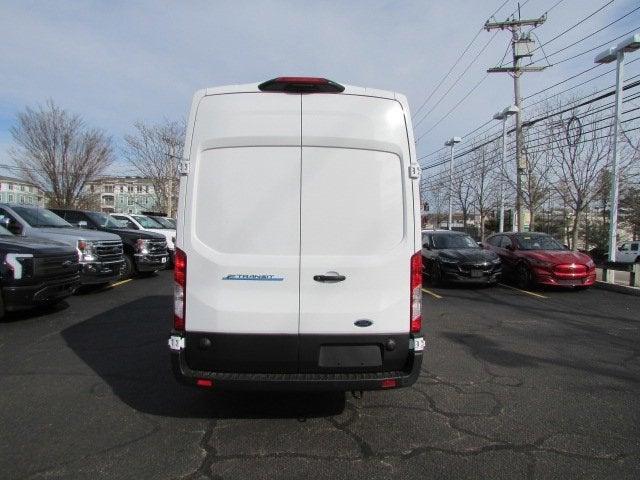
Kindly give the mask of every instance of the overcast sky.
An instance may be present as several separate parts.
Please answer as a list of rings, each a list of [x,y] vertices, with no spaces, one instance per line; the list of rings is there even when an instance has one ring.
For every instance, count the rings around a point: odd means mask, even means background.
[[[7,152],[12,140],[9,131],[18,110],[45,102],[49,98],[70,111],[81,114],[89,125],[104,128],[119,145],[135,120],[154,122],[187,115],[192,93],[202,87],[262,81],[280,75],[324,76],[341,83],[398,91],[407,95],[413,111],[417,110],[488,18],[505,0],[340,1],[148,1],[0,1],[0,163],[10,162]],[[484,76],[486,69],[499,63],[509,43],[509,32],[499,32],[481,55],[480,51],[496,32],[482,32],[449,78],[420,113],[428,112],[471,61],[476,60],[459,82],[416,129],[420,155],[438,149],[446,138],[466,133],[489,119],[494,112],[513,102],[512,80],[505,74],[491,74],[472,95],[435,128],[431,128]],[[549,12],[547,23],[534,31],[543,43],[606,4],[608,0],[563,0]],[[544,47],[548,55],[605,26],[638,6],[637,0],[617,0],[576,28]],[[524,96],[592,66],[595,51],[523,78]],[[552,63],[606,42],[632,29],[640,30],[640,9],[594,36],[551,58]],[[528,0],[522,8],[522,17],[537,17],[556,4],[558,0]],[[613,72],[582,88],[589,90],[615,82]],[[501,21],[515,10],[517,3],[509,0],[496,16]],[[627,77],[640,73],[640,61],[627,67]],[[581,77],[585,79],[605,71],[604,67]],[[543,60],[539,50],[534,59]],[[0,174],[11,174],[0,167]]]

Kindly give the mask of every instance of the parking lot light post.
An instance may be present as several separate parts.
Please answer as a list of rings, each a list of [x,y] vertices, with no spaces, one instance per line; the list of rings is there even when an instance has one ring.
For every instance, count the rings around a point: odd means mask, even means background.
[[[503,232],[504,230],[504,171],[507,153],[506,140],[506,124],[508,117],[515,114],[519,111],[518,107],[513,105],[507,107],[501,112],[496,113],[493,117],[494,119],[502,121],[502,147],[501,170],[499,197],[499,232]]]
[[[617,46],[605,50],[595,57],[595,63],[604,64],[610,63],[616,60],[616,84],[615,107],[614,121],[612,171],[610,206],[610,219],[608,245],[608,259],[612,262],[616,260],[617,230],[617,215],[619,196],[619,152],[618,143],[623,92],[623,71],[625,52],[631,52],[640,49],[640,33],[637,33],[617,44]],[[610,282],[614,281],[613,272],[610,277],[603,280]]]
[[[449,178],[449,207],[448,222],[447,226],[448,230],[452,230],[453,216],[453,173],[454,151],[454,145],[461,142],[461,137],[453,137],[445,142],[445,146],[450,146]]]

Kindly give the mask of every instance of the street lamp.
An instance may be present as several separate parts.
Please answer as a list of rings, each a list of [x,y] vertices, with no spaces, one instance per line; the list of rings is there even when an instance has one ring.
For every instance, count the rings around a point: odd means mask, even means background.
[[[449,178],[449,207],[448,226],[448,230],[452,230],[453,212],[452,195],[453,197],[453,171],[454,149],[454,145],[461,142],[461,137],[453,137],[445,142],[445,146],[449,146],[450,148]]]
[[[506,140],[506,122],[509,116],[516,114],[519,110],[517,106],[512,105],[507,107],[501,112],[494,114],[493,118],[502,121],[502,159],[501,172],[504,176],[504,171],[507,153]],[[504,178],[501,176],[500,183],[500,202],[499,225],[499,231],[504,232]]]
[[[612,262],[616,260],[617,228],[617,215],[619,195],[619,155],[618,142],[623,91],[622,87],[623,79],[623,69],[625,52],[632,52],[640,48],[640,33],[637,33],[620,42],[617,46],[605,50],[595,57],[595,63],[604,64],[617,61],[616,74],[616,87],[615,104],[614,127],[612,172],[612,178],[610,208],[609,245],[608,259]],[[606,281],[610,281],[607,277]]]

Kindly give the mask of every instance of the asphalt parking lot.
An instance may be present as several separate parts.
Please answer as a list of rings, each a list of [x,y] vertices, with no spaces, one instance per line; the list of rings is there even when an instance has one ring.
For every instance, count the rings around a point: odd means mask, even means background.
[[[76,296],[55,311],[14,315],[0,325],[0,477],[8,479],[78,478],[169,479],[420,478],[546,479],[587,478],[640,479],[640,297],[594,289],[583,292],[549,291],[524,292],[507,287],[469,289],[455,288],[425,289],[424,313],[427,350],[422,376],[414,387],[395,391],[367,392],[359,399],[348,395],[228,393],[190,389],[177,384],[171,375],[166,341],[171,307],[171,272],[133,281],[102,291]]]

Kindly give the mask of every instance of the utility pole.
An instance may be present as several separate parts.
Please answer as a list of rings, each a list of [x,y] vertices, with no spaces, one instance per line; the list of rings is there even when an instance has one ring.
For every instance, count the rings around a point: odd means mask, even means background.
[[[448,221],[447,226],[448,230],[452,230],[453,218],[453,172],[454,152],[454,148],[455,144],[461,142],[461,137],[452,137],[451,139],[445,142],[445,146],[450,146],[449,178],[449,206]]]
[[[518,19],[509,19],[502,22],[492,22],[488,20],[483,28],[488,31],[496,29],[512,31],[512,47],[513,65],[509,67],[496,67],[488,69],[487,73],[508,73],[512,75],[514,82],[514,95],[515,105],[518,110],[516,114],[516,197],[515,208],[518,225],[517,230],[521,233],[524,229],[523,198],[523,186],[527,172],[526,158],[524,154],[524,138],[522,120],[522,99],[520,91],[520,76],[526,72],[538,72],[544,70],[545,66],[521,66],[521,58],[532,57],[535,43],[530,37],[529,33],[523,34],[522,27],[528,26],[535,28],[546,21],[546,15],[533,19],[520,19],[520,9],[518,5]]]

